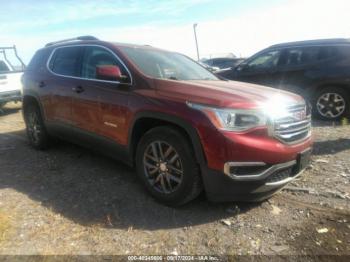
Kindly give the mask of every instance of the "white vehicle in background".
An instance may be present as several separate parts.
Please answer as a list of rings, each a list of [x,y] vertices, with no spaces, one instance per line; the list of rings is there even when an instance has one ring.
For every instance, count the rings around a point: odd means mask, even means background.
[[[0,47],[0,109],[8,102],[16,102],[21,101],[22,95],[22,90],[21,79],[23,72],[25,68],[25,65],[21,59],[18,55],[17,50],[15,46],[11,47]],[[15,59],[19,60],[20,66],[15,67],[10,61],[8,55],[8,51],[13,51]]]

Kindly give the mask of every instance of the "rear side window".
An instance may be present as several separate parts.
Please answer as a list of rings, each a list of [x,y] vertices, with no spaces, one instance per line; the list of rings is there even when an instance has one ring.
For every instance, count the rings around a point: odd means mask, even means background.
[[[78,76],[79,74],[79,67],[78,65],[81,52],[81,47],[77,46],[73,46],[71,47],[64,47],[56,49],[51,59],[49,66],[50,68],[54,73],[66,76]]]
[[[318,47],[305,47],[303,48],[292,48],[287,50],[285,65],[290,66],[298,66],[313,63],[318,61],[319,59],[320,48]]]
[[[321,47],[320,50],[318,58],[320,60],[325,60],[337,57],[339,53],[339,51],[337,47],[335,46],[324,46],[326,47]]]
[[[340,46],[336,47],[337,51],[337,53],[338,53],[340,57],[346,57],[347,59],[350,58],[350,45],[342,45],[344,46]]]
[[[6,72],[10,71],[8,67],[5,63],[4,61],[0,60],[0,72]]]

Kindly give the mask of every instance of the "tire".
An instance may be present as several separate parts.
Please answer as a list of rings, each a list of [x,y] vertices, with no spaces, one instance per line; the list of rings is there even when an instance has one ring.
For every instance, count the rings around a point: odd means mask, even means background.
[[[24,116],[26,127],[26,131],[29,142],[34,148],[42,150],[48,148],[50,143],[49,134],[48,136],[40,110],[38,106],[34,104],[30,104],[24,108]]]
[[[313,107],[313,112],[316,117],[320,119],[327,120],[338,120],[349,116],[350,110],[350,102],[349,95],[344,89],[337,87],[328,87],[320,90],[314,95],[312,103]]]
[[[141,139],[137,147],[136,158],[136,166],[138,175],[148,191],[156,200],[170,206],[180,206],[196,198],[202,192],[202,183],[197,164],[192,147],[188,141],[179,131],[174,128],[165,126],[154,128],[147,132]],[[160,149],[162,149],[162,154]]]

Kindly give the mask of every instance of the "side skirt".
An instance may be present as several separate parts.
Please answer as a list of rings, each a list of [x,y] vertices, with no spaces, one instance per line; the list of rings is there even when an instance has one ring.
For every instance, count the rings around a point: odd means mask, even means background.
[[[130,166],[132,166],[133,161],[132,160],[127,146],[123,146],[110,139],[78,128],[62,123],[57,123],[47,122],[45,123],[48,133],[53,136],[61,139],[81,146],[100,153],[107,156],[117,160],[121,161]]]

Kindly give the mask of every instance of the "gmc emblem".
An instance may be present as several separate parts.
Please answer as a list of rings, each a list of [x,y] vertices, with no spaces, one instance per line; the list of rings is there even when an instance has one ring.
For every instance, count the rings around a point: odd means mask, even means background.
[[[302,109],[302,110],[295,112],[292,113],[292,117],[296,120],[300,120],[299,121],[306,119],[306,109]]]

